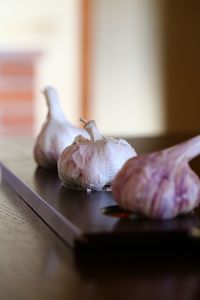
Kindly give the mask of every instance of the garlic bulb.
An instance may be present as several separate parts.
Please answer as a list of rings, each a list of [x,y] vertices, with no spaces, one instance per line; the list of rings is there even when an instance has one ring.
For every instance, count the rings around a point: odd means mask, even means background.
[[[113,178],[127,160],[131,157],[136,156],[135,150],[123,139],[105,138],[98,130],[94,121],[89,121],[85,127],[90,137],[90,140],[82,137],[77,137],[74,143],[63,151],[58,161],[58,171],[60,179],[64,182],[66,186],[77,189],[85,189],[95,191],[100,191],[111,185]]]
[[[172,218],[180,214],[189,212],[199,205],[200,199],[200,182],[199,178],[190,167],[188,162],[198,155],[200,154],[200,135],[185,142],[164,150],[140,156],[133,158],[126,162],[126,163],[114,179],[112,192],[117,203],[121,207],[137,213],[141,213],[151,218],[165,219]]]
[[[44,90],[44,96],[45,96],[48,108],[48,113],[46,121],[43,126],[39,135],[37,138],[36,143],[34,149],[34,157],[38,165],[45,167],[57,167],[57,162],[58,158],[63,150],[69,145],[73,144],[74,138],[78,135],[82,135],[88,138],[88,135],[85,129],[78,128],[71,124],[66,118],[60,106],[58,97],[57,93],[55,89],[51,87],[46,87]]]

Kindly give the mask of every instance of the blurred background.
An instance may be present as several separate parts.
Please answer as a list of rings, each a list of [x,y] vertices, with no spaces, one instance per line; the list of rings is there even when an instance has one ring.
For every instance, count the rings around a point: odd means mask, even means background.
[[[167,133],[200,132],[199,110],[200,106],[200,1],[196,0],[40,0],[9,0],[0,2],[0,136],[37,135],[46,116],[46,104],[41,92],[46,85],[53,85],[58,91],[63,109],[68,119],[76,125],[81,125],[78,120],[80,116],[87,119],[95,119],[101,131],[108,135],[139,136],[157,135]]]

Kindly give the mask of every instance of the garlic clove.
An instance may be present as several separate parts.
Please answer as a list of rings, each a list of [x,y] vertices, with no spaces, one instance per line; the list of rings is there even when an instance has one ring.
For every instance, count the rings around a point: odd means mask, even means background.
[[[34,158],[38,165],[45,167],[56,168],[57,164],[58,158],[63,150],[69,145],[73,143],[74,139],[77,135],[81,135],[87,137],[89,137],[85,129],[78,128],[70,123],[66,118],[60,106],[59,99],[58,95],[56,91],[53,87],[46,87],[43,92],[47,103],[48,109],[47,119],[46,120],[37,138],[34,149]]]
[[[77,137],[72,145],[66,148],[62,153],[58,161],[58,173],[60,178],[64,183],[68,187],[76,189],[85,189],[95,191],[101,191],[111,185],[113,179],[122,166],[129,158],[137,155],[134,149],[125,140],[112,138],[107,138],[102,135],[97,128],[94,120],[87,122],[85,128],[90,137],[90,140],[82,137]]]
[[[141,213],[150,218],[165,219],[172,218],[180,214],[187,213],[193,210],[200,203],[200,179],[190,167],[188,162],[195,157],[200,154],[200,135],[185,142],[164,150],[145,155],[141,155],[135,158],[129,159],[114,179],[112,191],[115,199],[119,206],[125,209],[127,209],[136,213]]]

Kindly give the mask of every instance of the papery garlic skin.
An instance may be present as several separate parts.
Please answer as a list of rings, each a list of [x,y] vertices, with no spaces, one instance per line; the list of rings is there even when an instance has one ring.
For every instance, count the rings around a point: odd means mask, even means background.
[[[200,154],[200,135],[190,140],[170,148],[150,154],[141,155],[126,162],[126,163],[114,179],[112,190],[114,198],[120,207],[124,208],[136,213],[141,213],[149,218],[166,219],[173,218],[180,214],[187,213],[191,211],[200,204],[200,179],[190,167],[188,162],[195,157]]]
[[[101,135],[97,129],[94,121],[90,121],[85,127],[89,134],[91,139],[85,139],[82,137],[77,137],[74,143],[63,151],[58,161],[58,173],[60,178],[66,186],[76,189],[85,189],[95,191],[102,191],[106,187],[111,185],[113,179],[122,166],[129,158],[137,155],[134,149],[125,140],[112,138],[106,138]]]
[[[45,96],[48,108],[48,113],[46,121],[43,126],[37,138],[36,143],[34,149],[34,157],[38,165],[45,167],[56,168],[57,164],[58,158],[64,149],[69,145],[73,143],[74,139],[77,135],[81,135],[87,137],[89,137],[85,129],[78,128],[70,123],[66,118],[60,106],[59,101],[58,95],[56,91],[53,87],[46,87],[44,90],[44,96]]]

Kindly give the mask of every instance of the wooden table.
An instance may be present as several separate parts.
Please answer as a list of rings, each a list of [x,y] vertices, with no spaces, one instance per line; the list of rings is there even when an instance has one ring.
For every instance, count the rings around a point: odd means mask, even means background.
[[[153,300],[160,299],[164,300],[179,299],[187,300],[192,299],[200,299],[200,268],[198,262],[198,257],[190,261],[153,261],[146,261],[142,260],[135,262],[124,261],[122,257],[117,260],[104,261],[103,257],[97,257],[95,261],[89,260],[84,264],[80,264],[75,257],[73,252],[38,216],[11,188],[3,179],[0,192],[0,300],[7,300],[13,299],[17,300],[30,299],[44,300],[59,299],[92,299],[96,300],[101,299],[132,299]],[[0,143],[0,160],[5,163],[15,158],[17,154],[26,157],[32,149],[32,142],[27,140],[14,140],[4,141]],[[146,152],[166,147],[183,140],[190,135],[165,137],[134,139],[134,144],[138,152]]]

